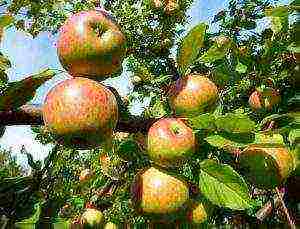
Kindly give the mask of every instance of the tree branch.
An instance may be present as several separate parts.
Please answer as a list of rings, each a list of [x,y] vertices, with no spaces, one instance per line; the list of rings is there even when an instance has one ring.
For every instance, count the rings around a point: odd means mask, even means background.
[[[13,125],[43,125],[42,110],[42,106],[39,104],[34,104],[30,105],[24,105],[15,111],[0,111],[0,126]],[[149,128],[157,119],[147,119],[149,120],[137,119],[132,117],[127,120],[119,120],[116,129],[118,131],[133,133],[140,132],[146,133]]]

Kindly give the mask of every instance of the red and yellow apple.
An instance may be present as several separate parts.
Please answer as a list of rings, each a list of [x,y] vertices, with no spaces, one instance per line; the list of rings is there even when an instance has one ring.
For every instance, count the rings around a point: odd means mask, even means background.
[[[154,167],[151,167],[147,169],[138,173],[135,178],[131,188],[132,200],[138,212],[149,214],[166,214],[177,213],[184,209],[185,205],[189,199],[189,191],[188,187],[186,183]]]
[[[197,74],[191,74],[177,80],[176,84],[172,85],[169,93],[170,93],[169,103],[174,112],[178,116],[186,116],[184,117],[192,116],[196,116],[202,113],[211,111],[216,103],[218,99],[218,90],[215,84],[211,80],[204,76]]]
[[[189,155],[193,154],[195,152],[196,144],[196,139],[192,129],[186,125],[183,121],[178,118],[163,118],[154,123],[150,128],[148,132],[147,141],[147,151],[150,159],[154,161],[158,165],[166,167],[174,167],[182,165],[187,159]]]
[[[270,88],[266,88],[262,90],[256,90],[250,95],[249,100],[249,104],[252,109],[257,111],[260,110],[270,110],[281,101],[281,97],[278,91],[274,89]]]
[[[57,50],[59,59],[62,65],[73,77],[79,77],[77,76],[92,78],[103,79],[120,68],[125,51],[125,37],[116,23],[106,12],[102,11],[91,10],[77,13],[68,18],[61,28],[57,44]]]
[[[239,160],[241,169],[246,178],[252,183],[256,186],[260,188],[271,189],[276,187],[282,184],[295,168],[295,161],[293,155],[285,148],[281,146],[274,146],[264,144],[266,145],[251,145],[244,149],[239,156]]]
[[[45,125],[49,131],[58,137],[60,142],[67,145],[70,145],[76,148],[86,148],[95,147],[108,142],[112,139],[112,134],[118,119],[118,108],[116,99],[112,92],[98,82],[85,78],[78,77],[76,78],[66,80],[60,83],[50,90],[46,97],[43,107],[43,118]]]

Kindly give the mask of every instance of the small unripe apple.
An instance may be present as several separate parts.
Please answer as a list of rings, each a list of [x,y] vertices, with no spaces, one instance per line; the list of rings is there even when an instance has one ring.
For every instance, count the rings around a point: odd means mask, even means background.
[[[85,169],[81,171],[79,178],[80,182],[84,182],[89,180],[91,179],[93,175],[93,171],[90,169]]]
[[[105,224],[104,229],[118,229],[118,227],[115,223],[109,222]]]
[[[137,174],[132,185],[131,190],[132,196],[132,200],[137,210],[142,213],[151,214],[166,214],[177,213],[185,207],[185,205],[189,198],[189,191],[188,187],[186,183],[154,167],[151,167]]]
[[[63,26],[61,27],[59,37],[57,43],[57,50],[60,62],[65,69],[73,76],[78,76],[103,79],[120,68],[121,63],[125,52],[125,37],[116,23],[106,12],[97,10],[91,10],[89,11],[82,11],[73,15],[67,19]]]
[[[190,208],[187,213],[187,217],[188,221],[189,222],[193,224],[201,224],[207,221],[208,219],[208,218],[212,212],[213,208],[212,204],[208,202],[209,201],[202,199],[198,199],[200,200],[193,200]]]
[[[82,214],[81,218],[83,225],[83,227],[89,229],[93,229],[102,228],[104,223],[104,216],[101,211],[91,208],[87,208],[83,214]]]
[[[195,152],[196,142],[195,136],[192,129],[186,125],[183,121],[177,118],[163,118],[154,123],[150,128],[148,132],[147,142],[147,146],[149,158],[159,165],[166,167],[174,167],[179,166],[186,162],[189,156]]]
[[[285,148],[281,146],[276,147],[271,145],[251,145],[242,151],[239,157],[240,165],[243,172],[249,181],[255,185],[260,188],[271,189],[276,187],[283,183],[294,169],[295,167],[295,162],[294,158],[290,152]]]
[[[211,111],[214,107],[218,99],[218,90],[215,84],[210,80],[208,78],[198,74],[191,74],[179,79],[178,79],[176,83],[171,87],[170,94],[169,102],[171,107],[177,116],[196,116],[202,113]]]
[[[252,109],[256,111],[265,109],[266,110],[270,110],[281,101],[281,97],[278,91],[274,89],[270,88],[267,88],[262,90],[261,91],[257,90],[252,93],[249,98],[249,104]]]
[[[112,132],[116,125],[118,118],[118,108],[116,99],[112,92],[98,82],[85,78],[77,78],[69,79],[60,83],[50,90],[46,97],[43,109],[43,117],[45,125],[49,131],[59,137],[59,141],[64,144],[72,146],[76,148],[84,148],[95,147],[105,143],[112,139]]]

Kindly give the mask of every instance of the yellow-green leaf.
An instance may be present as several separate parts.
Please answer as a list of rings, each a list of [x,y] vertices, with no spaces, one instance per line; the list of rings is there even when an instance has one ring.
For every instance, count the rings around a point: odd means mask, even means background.
[[[214,204],[219,206],[236,210],[243,210],[251,208],[254,204],[250,197],[249,192],[247,185],[242,177],[231,167],[229,165],[221,164],[213,160],[205,160],[200,164],[199,187],[202,194]]]
[[[201,48],[203,47],[204,38],[207,27],[207,25],[203,23],[200,23],[191,29],[187,35],[185,37],[181,43],[177,55],[177,61],[181,74],[184,75],[187,69],[196,59],[200,49]]]

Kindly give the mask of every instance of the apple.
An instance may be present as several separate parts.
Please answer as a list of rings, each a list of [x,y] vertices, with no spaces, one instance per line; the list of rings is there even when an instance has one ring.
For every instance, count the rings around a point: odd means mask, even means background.
[[[44,123],[48,130],[55,135],[58,136],[59,142],[66,145],[70,145],[76,148],[86,148],[95,147],[101,145],[106,145],[112,138],[113,129],[115,128],[118,118],[118,108],[116,99],[112,92],[98,82],[85,78],[78,77],[76,78],[66,80],[60,83],[50,90],[46,97],[42,110]]]
[[[185,182],[178,179],[154,167],[151,167],[147,169],[140,172],[136,175],[131,187],[132,200],[138,212],[149,214],[166,214],[177,213],[185,207],[185,205],[189,198],[189,190],[188,186]]]
[[[241,169],[247,179],[252,183],[259,188],[267,189],[271,189],[276,187],[283,183],[295,168],[295,161],[293,156],[287,149],[282,146],[270,145],[266,144],[262,145],[258,145],[254,144],[247,147],[243,150],[239,156],[239,160]]]
[[[105,224],[104,229],[118,229],[118,227],[115,223],[109,222]]]
[[[187,220],[188,222],[194,224],[192,225],[202,224],[203,226],[203,223],[207,222],[207,221],[213,210],[213,206],[210,202],[205,199],[201,197],[191,201],[191,205],[187,213]]]
[[[91,228],[89,229],[95,228],[95,229],[99,228],[103,228],[104,222],[104,216],[102,212],[96,209],[91,208],[87,208],[81,216],[82,224],[83,224],[83,228]]]
[[[281,97],[278,91],[274,89],[270,88],[266,88],[262,90],[256,90],[250,95],[249,100],[249,104],[252,109],[256,111],[263,110],[270,110],[281,101]]]
[[[154,123],[150,128],[148,132],[147,141],[147,151],[150,159],[152,160],[157,164],[164,167],[174,167],[182,165],[187,160],[188,156],[195,152],[196,143],[196,139],[192,129],[186,125],[183,121],[178,118],[162,118]]]
[[[79,76],[91,78],[104,79],[109,75],[119,69],[125,52],[125,37],[116,23],[105,11],[90,10],[77,13],[68,18],[61,28],[57,43],[57,50],[59,59],[63,67],[73,76],[77,77]]]
[[[170,15],[178,9],[179,9],[179,5],[177,1],[178,0],[153,0],[153,4],[155,8],[160,8],[164,7],[164,12],[168,15]]]
[[[211,80],[204,76],[197,74],[190,74],[186,76],[177,80],[176,84],[172,85],[172,86],[169,92],[170,93],[169,102],[172,109],[177,116],[182,116],[191,117],[199,115],[202,113],[211,111],[214,107],[218,99],[218,90],[215,84]]]
[[[89,180],[91,179],[93,175],[93,171],[90,169],[85,169],[81,171],[79,178],[80,182],[84,182]]]

